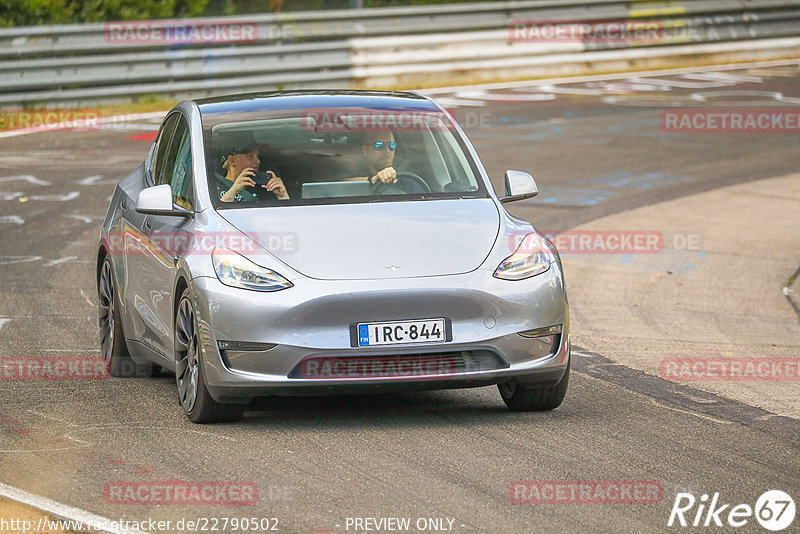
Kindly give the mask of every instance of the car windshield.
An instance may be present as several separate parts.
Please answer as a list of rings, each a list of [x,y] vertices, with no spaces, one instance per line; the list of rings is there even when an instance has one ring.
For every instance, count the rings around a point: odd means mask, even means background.
[[[473,161],[449,117],[440,111],[366,110],[362,108],[326,109],[317,110],[281,110],[280,116],[250,117],[257,114],[231,114],[235,119],[229,122],[216,121],[204,130],[209,186],[215,207],[222,209],[290,205],[374,202],[488,197],[488,193]],[[228,192],[245,169],[253,170],[248,175],[255,184]],[[284,195],[274,189],[275,177],[280,177],[286,190]]]

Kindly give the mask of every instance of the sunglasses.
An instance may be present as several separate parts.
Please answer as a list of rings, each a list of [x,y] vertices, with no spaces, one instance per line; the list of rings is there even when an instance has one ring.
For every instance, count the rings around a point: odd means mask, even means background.
[[[379,151],[383,151],[386,146],[389,150],[393,151],[395,150],[397,146],[396,142],[392,141],[392,142],[385,143],[387,142],[375,142],[373,146],[374,150]]]

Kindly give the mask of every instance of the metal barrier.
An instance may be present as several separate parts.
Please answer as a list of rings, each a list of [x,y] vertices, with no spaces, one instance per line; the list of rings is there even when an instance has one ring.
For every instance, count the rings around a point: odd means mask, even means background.
[[[317,12],[203,19],[0,29],[0,105],[108,100],[123,101],[151,93],[179,98],[264,89],[413,86],[546,75],[576,74],[593,68],[609,70],[668,62],[672,58],[700,57],[706,54],[723,55],[726,60],[800,56],[800,0],[685,0],[681,1],[559,0],[529,0],[521,1]],[[527,38],[524,29],[556,22],[607,25],[617,22],[657,28],[657,38],[640,41],[593,39],[544,40]],[[199,44],[187,41],[170,43],[148,36],[168,34],[178,28],[235,28],[247,30],[247,39],[213,39]]]

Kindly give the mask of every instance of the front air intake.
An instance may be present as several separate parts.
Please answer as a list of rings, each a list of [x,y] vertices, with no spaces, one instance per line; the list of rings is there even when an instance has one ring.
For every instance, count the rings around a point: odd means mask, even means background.
[[[427,377],[448,377],[459,374],[508,368],[509,364],[495,352],[488,350],[470,350],[438,353],[417,353],[385,355],[332,356],[318,355],[307,357],[296,366],[287,377],[295,379],[365,379]]]

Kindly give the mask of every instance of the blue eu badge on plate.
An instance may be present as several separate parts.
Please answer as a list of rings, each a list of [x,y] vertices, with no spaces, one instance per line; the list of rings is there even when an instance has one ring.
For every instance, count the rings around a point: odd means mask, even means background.
[[[364,324],[359,325],[359,333],[358,331],[359,339],[359,346],[369,345],[368,325]]]

